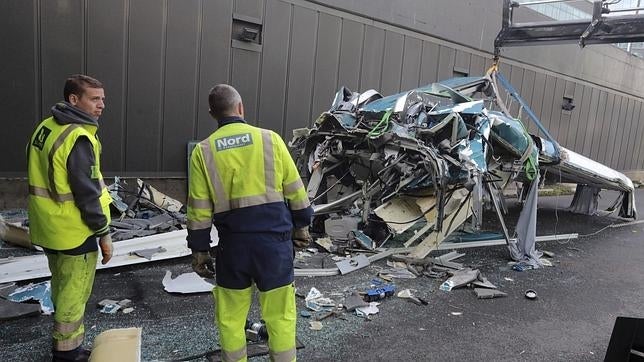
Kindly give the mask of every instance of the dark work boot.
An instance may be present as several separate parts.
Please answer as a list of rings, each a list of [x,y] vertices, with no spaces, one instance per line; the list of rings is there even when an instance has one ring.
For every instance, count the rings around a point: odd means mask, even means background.
[[[76,348],[76,349],[68,351],[58,351],[52,350],[52,362],[63,362],[67,361],[82,362],[87,362],[91,353],[91,351],[81,347]]]

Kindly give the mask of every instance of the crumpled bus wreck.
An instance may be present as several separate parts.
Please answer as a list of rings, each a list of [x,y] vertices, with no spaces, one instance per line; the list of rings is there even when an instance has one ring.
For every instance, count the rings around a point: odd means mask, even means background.
[[[308,178],[308,193],[315,211],[314,228],[337,241],[349,241],[368,249],[379,247],[392,236],[403,233],[413,227],[417,230],[404,244],[408,247],[418,240],[422,240],[410,253],[411,257],[423,258],[471,217],[468,229],[480,230],[483,204],[488,201],[494,209],[513,259],[527,261],[538,267],[538,254],[534,247],[538,183],[543,172],[555,172],[563,181],[578,184],[571,208],[577,212],[591,214],[595,213],[600,189],[616,190],[620,193],[612,209],[618,209],[621,217],[636,218],[632,181],[622,174],[559,145],[550,135],[527,105],[502,75],[492,70],[484,77],[453,78],[409,91],[385,97],[373,90],[358,94],[343,87],[337,93],[330,109],[319,117],[311,129],[296,129],[291,144],[298,156],[298,165],[304,179]],[[513,180],[523,186],[520,197],[523,207],[516,229],[516,240],[510,237],[504,221],[505,206],[502,191]],[[543,137],[528,134],[523,120],[531,120],[537,125]],[[517,114],[512,115],[506,105],[510,100],[519,105]]]

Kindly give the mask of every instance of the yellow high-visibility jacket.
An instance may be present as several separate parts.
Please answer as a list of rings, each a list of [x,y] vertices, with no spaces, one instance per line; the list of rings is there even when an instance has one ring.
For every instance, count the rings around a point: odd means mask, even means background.
[[[239,118],[233,118],[230,123],[220,122],[220,128],[196,146],[191,156],[189,168],[188,216],[189,246],[195,250],[203,251],[208,249],[209,233],[213,220],[222,240],[238,237],[268,238],[288,240],[293,227],[309,226],[312,211],[306,191],[295,165],[285,144],[279,135],[274,132],[249,125]]]
[[[110,217],[109,206],[112,200],[104,184],[100,168],[100,156],[101,146],[96,136],[97,127],[89,124],[60,124],[52,117],[48,117],[38,126],[31,139],[27,149],[29,190],[28,207],[30,226],[30,236],[33,243],[52,250],[68,250],[79,246],[91,235],[105,233],[109,228]],[[102,189],[99,202],[108,223],[99,230],[92,230],[83,220],[80,209],[76,205],[68,177],[67,160],[71,151],[79,137],[85,137],[91,142],[94,154],[95,162],[91,170],[91,178],[100,182]]]

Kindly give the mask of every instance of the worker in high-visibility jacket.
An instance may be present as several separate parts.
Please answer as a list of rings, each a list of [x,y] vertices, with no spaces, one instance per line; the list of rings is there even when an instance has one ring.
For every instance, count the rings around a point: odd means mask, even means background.
[[[82,348],[84,337],[83,313],[92,289],[100,245],[103,265],[110,260],[113,250],[109,231],[111,198],[105,186],[100,169],[100,159],[101,145],[97,137],[98,119],[104,108],[104,88],[98,80],[84,75],[74,75],[67,79],[64,88],[64,101],[52,106],[52,116],[42,121],[37,127],[27,146],[29,194],[28,209],[31,242],[44,248],[52,276],[51,281],[51,295],[55,310],[54,319],[52,356],[54,361],[87,361],[90,352]]]
[[[293,264],[293,241],[305,242],[309,241],[308,227],[311,221],[312,211],[306,191],[285,143],[276,132],[251,126],[244,121],[244,108],[239,94],[232,86],[221,84],[214,87],[209,94],[210,113],[218,123],[218,129],[194,148],[189,166],[188,217],[188,245],[193,251],[193,268],[200,276],[211,277],[215,270],[217,286],[213,289],[216,311],[215,315],[220,334],[223,361],[247,361],[245,323],[251,305],[254,283],[259,291],[262,317],[266,323],[270,356],[273,361],[296,361],[296,312]],[[219,236],[214,270],[209,252],[210,234],[213,221]]]

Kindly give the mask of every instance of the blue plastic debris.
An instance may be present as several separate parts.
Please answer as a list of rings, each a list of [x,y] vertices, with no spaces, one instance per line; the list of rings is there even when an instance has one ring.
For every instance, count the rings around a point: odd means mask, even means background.
[[[51,298],[51,291],[50,280],[35,284],[31,283],[26,286],[18,288],[10,294],[7,299],[14,302],[23,302],[31,300],[34,300],[39,302],[43,314],[48,315],[54,313],[54,307]]]

